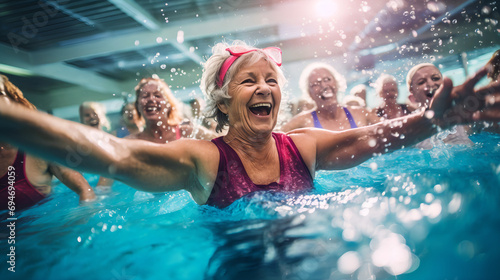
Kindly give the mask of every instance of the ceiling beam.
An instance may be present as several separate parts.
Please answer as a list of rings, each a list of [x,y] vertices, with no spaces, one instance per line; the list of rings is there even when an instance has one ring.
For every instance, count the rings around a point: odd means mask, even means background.
[[[35,65],[30,62],[31,53],[18,50],[16,51],[12,48],[3,44],[0,44],[0,61],[4,64],[27,70],[34,75],[49,78],[66,82],[71,84],[78,85],[97,92],[110,94],[123,91],[122,84],[113,80],[94,73],[89,71],[82,70],[78,68],[62,62],[39,65]]]
[[[154,31],[160,29],[161,22],[157,21],[150,13],[145,10],[133,0],[107,0],[118,8],[149,30]]]
[[[132,18],[139,23],[149,30],[155,32],[160,29],[162,23],[155,18],[147,11],[142,8],[142,7],[132,0],[107,0],[110,2]],[[195,62],[199,64],[202,62],[201,57],[196,54],[187,47],[181,42],[171,40],[170,43],[174,47],[181,53]]]
[[[223,40],[223,35],[237,32],[253,30],[276,25],[281,24],[300,26],[305,18],[307,17],[304,13],[304,2],[293,1],[291,2],[278,4],[267,10],[260,8],[249,9],[237,15],[233,13],[227,14],[222,17],[216,17],[209,19],[201,19],[195,22],[191,20],[184,22],[179,22],[174,25],[170,23],[166,24],[162,24],[167,26],[153,31],[149,30],[95,40],[76,45],[53,48],[37,51],[31,53],[31,62],[34,64],[45,64],[71,60],[79,58],[92,57],[106,55],[112,53],[123,52],[141,48],[145,48],[171,43],[174,47],[181,48],[177,43],[176,45],[178,30],[184,31],[184,41],[187,41],[215,36],[220,36]],[[187,56],[192,58],[192,54],[187,47]],[[295,35],[300,38],[300,33]],[[181,49],[181,51],[186,52],[186,50]],[[199,28],[202,24],[203,28]]]

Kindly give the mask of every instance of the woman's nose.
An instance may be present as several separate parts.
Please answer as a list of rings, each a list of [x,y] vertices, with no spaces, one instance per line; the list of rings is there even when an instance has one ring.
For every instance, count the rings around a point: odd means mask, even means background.
[[[270,89],[269,85],[268,85],[265,83],[260,83],[256,91],[256,94],[269,95],[271,93],[271,89]]]

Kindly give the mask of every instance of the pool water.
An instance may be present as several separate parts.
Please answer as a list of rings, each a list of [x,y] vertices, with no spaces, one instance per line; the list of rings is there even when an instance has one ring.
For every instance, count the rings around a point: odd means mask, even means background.
[[[31,209],[18,212],[15,231],[16,273],[8,271],[7,221],[2,222],[0,279],[316,279],[499,279],[497,269],[500,258],[500,141],[499,135],[481,134],[472,137],[475,146],[438,146],[430,150],[406,149],[374,158],[355,168],[339,171],[322,171],[317,173],[314,194],[295,196],[267,192],[257,193],[241,199],[224,210],[196,205],[185,191],[156,195],[138,191],[116,182],[112,193],[99,195],[98,202],[78,206],[76,195],[60,184],[55,184],[53,196]],[[90,174],[87,177],[92,186],[96,184],[98,177]]]

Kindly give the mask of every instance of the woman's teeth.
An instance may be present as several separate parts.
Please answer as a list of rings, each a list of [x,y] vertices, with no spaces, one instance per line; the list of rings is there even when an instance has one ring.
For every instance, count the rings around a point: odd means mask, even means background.
[[[269,115],[271,111],[271,104],[267,103],[260,103],[252,105],[250,108],[249,108],[252,113],[258,115]]]

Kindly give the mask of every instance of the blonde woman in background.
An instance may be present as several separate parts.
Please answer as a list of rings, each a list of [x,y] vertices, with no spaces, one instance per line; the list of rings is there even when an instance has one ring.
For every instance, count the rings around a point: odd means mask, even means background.
[[[84,102],[80,105],[79,109],[80,121],[81,123],[98,129],[103,130],[110,132],[111,128],[110,122],[106,116],[106,111],[105,107],[101,104],[97,102],[87,101],[89,102]]]
[[[132,139],[139,139],[159,143],[167,143],[182,138],[213,139],[216,134],[202,127],[195,127],[192,122],[183,122],[183,116],[179,103],[172,93],[165,81],[156,77],[150,78],[143,78],[135,88],[136,96],[135,106],[139,114],[145,121],[145,127],[143,131],[126,137]]]

